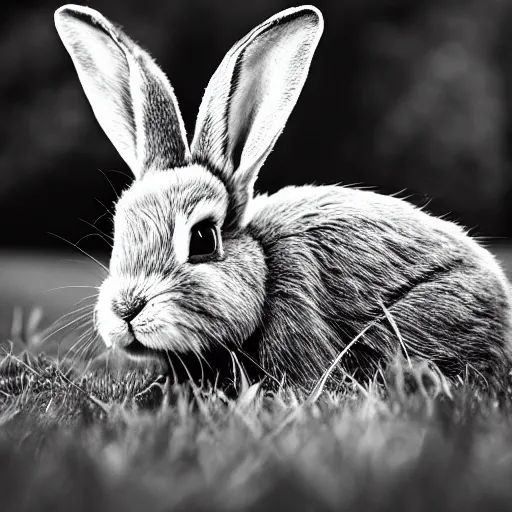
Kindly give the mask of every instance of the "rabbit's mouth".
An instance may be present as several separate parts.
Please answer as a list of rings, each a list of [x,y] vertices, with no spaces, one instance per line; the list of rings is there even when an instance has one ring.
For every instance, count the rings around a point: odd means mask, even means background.
[[[126,354],[131,358],[135,360],[145,360],[150,359],[157,360],[161,364],[163,363],[166,369],[169,370],[169,363],[168,358],[167,351],[150,348],[146,346],[142,343],[134,336],[133,341],[124,347],[122,351]]]
[[[171,350],[163,350],[147,347],[133,335],[133,341],[121,349],[132,361],[145,365],[152,360],[170,377],[172,383],[183,383],[191,380],[198,384],[204,384],[208,383],[223,387],[231,384],[234,361],[232,353],[223,346],[211,347],[201,355],[193,351],[179,352]],[[246,360],[243,356],[239,355],[239,364],[243,364],[244,371],[250,378],[257,373],[257,369],[253,367],[250,360]]]
[[[147,355],[148,352],[152,352],[153,351],[144,345],[134,337],[133,341],[131,343],[124,347],[124,349],[128,354],[136,356],[139,355]]]

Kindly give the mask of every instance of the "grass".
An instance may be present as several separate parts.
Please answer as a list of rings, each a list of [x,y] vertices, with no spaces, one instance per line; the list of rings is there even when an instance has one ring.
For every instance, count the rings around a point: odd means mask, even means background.
[[[33,347],[38,336],[35,317],[29,317],[28,340],[14,339],[0,364],[0,493],[2,510],[188,511],[199,510],[355,510],[429,510],[508,510],[512,509],[512,401],[509,390],[498,397],[467,380],[449,384],[434,368],[398,360],[376,379],[365,383],[348,380],[334,392],[319,388],[308,394],[282,387],[271,393],[239,378],[237,398],[229,398],[222,389],[170,384],[157,368],[107,369],[101,365],[82,367],[45,355]]]

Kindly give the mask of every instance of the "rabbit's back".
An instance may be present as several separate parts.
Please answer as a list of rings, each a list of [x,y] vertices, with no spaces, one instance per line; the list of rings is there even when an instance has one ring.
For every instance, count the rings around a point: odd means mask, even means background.
[[[343,347],[373,322],[345,359],[345,366],[350,369],[371,371],[383,357],[394,355],[399,347],[398,335],[384,313],[386,308],[393,318],[411,357],[422,356],[433,360],[450,375],[461,371],[469,364],[484,372],[488,369],[496,373],[509,362],[509,335],[511,328],[511,299],[508,281],[494,257],[456,225],[431,216],[403,200],[366,191],[336,186],[288,187],[271,196],[255,198],[249,230],[262,245],[268,266],[267,299],[260,335],[259,352],[265,367],[301,382],[316,379]]]

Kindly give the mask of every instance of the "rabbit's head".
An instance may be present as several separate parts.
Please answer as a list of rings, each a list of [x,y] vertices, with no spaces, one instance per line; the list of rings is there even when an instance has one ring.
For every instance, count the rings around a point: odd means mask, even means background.
[[[307,6],[285,10],[257,27],[230,50],[209,82],[199,110],[194,137],[189,148],[183,123],[173,90],[165,75],[147,53],[98,12],[86,7],[67,5],[56,11],[55,20],[58,32],[73,61],[84,90],[99,123],[135,176],[134,182],[117,203],[114,222],[114,241],[109,275],[102,284],[96,311],[96,322],[100,335],[108,346],[123,347],[134,353],[146,349],[196,353],[213,344],[238,345],[254,331],[261,319],[265,301],[266,271],[264,255],[260,246],[249,234],[250,203],[257,174],[282,130],[299,96],[323,28],[322,16],[315,8]]]

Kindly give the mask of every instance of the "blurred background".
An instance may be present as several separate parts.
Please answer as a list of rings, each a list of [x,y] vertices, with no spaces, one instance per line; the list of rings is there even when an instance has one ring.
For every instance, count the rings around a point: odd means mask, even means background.
[[[466,225],[475,236],[484,237],[509,266],[507,240],[512,234],[512,40],[508,31],[512,17],[512,3],[504,0],[319,0],[315,2],[325,16],[325,32],[316,53],[306,85],[285,130],[260,174],[257,189],[272,192],[287,184],[324,183],[364,184],[384,193],[401,193],[414,203]],[[110,210],[117,194],[131,182],[129,170],[97,124],[70,59],[54,28],[53,13],[62,3],[51,0],[6,0],[0,22],[0,111],[2,115],[0,137],[0,336],[13,315],[13,306],[42,305],[48,320],[95,290],[84,288],[48,291],[61,286],[95,286],[103,274],[102,268],[83,256],[73,244],[103,261],[108,259],[109,246],[90,224],[109,234],[111,230]],[[301,3],[278,0],[241,1],[237,0],[104,0],[86,3],[121,25],[155,57],[173,84],[190,137],[193,132],[198,107],[208,80],[231,45],[255,26],[278,11]]]

